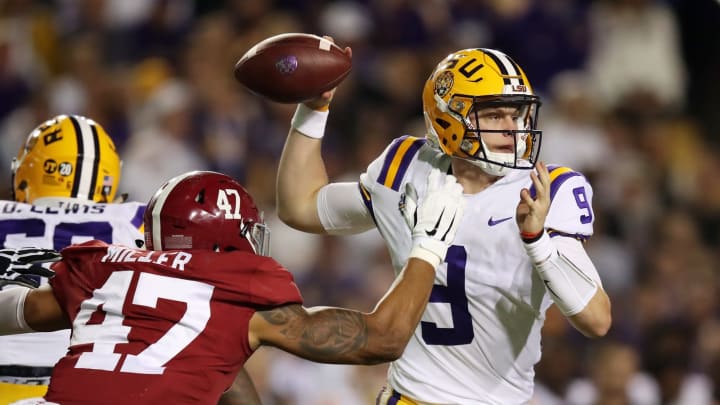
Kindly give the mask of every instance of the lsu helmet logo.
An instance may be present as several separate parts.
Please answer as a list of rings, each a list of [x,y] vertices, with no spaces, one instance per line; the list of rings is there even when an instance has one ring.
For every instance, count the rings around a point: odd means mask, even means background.
[[[453,86],[454,82],[454,77],[452,71],[445,71],[438,76],[435,81],[435,92],[438,96],[443,97],[448,93]]]

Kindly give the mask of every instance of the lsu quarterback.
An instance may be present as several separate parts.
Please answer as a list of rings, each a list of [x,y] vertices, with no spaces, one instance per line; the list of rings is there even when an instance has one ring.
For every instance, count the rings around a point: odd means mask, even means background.
[[[399,207],[418,198],[423,199],[425,179],[433,168],[455,175],[463,188],[466,201],[465,216],[436,276],[435,285],[421,321],[402,356],[390,365],[386,386],[379,392],[377,404],[527,404],[533,395],[534,367],[541,357],[541,331],[547,309],[554,303],[574,327],[588,337],[605,336],[611,324],[610,302],[597,271],[582,245],[593,233],[592,187],[583,174],[563,165],[546,165],[538,159],[543,133],[537,129],[540,100],[520,66],[502,51],[475,47],[451,53],[438,64],[424,85],[422,100],[426,134],[422,137],[405,136],[395,139],[367,168],[356,183],[330,183],[322,160],[321,145],[333,90],[297,107],[279,165],[277,204],[279,217],[293,228],[316,233],[341,234],[355,233],[376,227],[386,242],[396,273],[406,260],[411,240]],[[418,195],[408,200],[408,183]]]

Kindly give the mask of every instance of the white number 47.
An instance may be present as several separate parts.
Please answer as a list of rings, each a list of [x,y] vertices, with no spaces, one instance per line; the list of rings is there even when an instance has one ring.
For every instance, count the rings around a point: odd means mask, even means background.
[[[225,219],[242,219],[240,212],[240,207],[241,199],[239,194],[236,189],[219,189],[218,193],[217,202],[217,207],[225,211]],[[234,204],[231,204],[228,195],[234,196]]]

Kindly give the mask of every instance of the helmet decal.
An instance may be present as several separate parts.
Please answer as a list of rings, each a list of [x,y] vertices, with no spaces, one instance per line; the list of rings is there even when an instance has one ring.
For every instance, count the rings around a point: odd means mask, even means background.
[[[452,87],[454,82],[453,73],[449,71],[446,71],[441,74],[438,77],[435,81],[435,94],[441,97],[444,97]]]

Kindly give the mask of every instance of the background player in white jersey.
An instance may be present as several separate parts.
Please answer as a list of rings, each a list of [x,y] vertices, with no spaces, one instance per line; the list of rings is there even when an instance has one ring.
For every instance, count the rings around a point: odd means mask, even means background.
[[[141,227],[145,205],[137,202],[110,203],[115,200],[121,169],[121,162],[112,140],[99,124],[90,119],[75,115],[59,115],[41,124],[30,133],[12,164],[12,187],[13,201],[0,201],[0,248],[32,246],[58,250],[72,244],[94,239],[136,247],[136,241],[142,241]],[[17,399],[41,396],[46,392],[53,365],[65,354],[69,338],[69,330],[54,332],[0,337],[0,405]]]
[[[387,385],[379,395],[380,404],[527,404],[533,393],[534,365],[541,357],[540,333],[548,307],[554,302],[577,330],[590,337],[604,336],[611,324],[610,303],[600,279],[582,244],[593,232],[592,188],[584,176],[570,168],[537,162],[542,134],[537,128],[539,101],[522,69],[504,53],[489,49],[466,49],[451,54],[441,61],[427,80],[422,94],[427,135],[423,138],[405,136],[394,140],[361,176],[358,183],[329,183],[320,152],[332,91],[297,108],[279,166],[277,205],[280,218],[295,228],[310,232],[336,234],[358,233],[376,226],[387,243],[395,269],[405,260],[411,240],[398,207],[406,202],[402,193],[410,182],[422,197],[424,179],[434,167],[455,175],[463,186],[467,202],[465,217],[437,275],[426,313],[401,358],[390,365]]]

